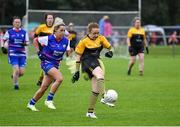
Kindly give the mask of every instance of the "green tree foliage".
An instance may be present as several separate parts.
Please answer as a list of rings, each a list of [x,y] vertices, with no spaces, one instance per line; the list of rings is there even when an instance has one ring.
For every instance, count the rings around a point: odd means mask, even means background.
[[[134,11],[138,9],[138,0],[29,0],[29,8],[32,9],[39,9],[60,10],[87,10],[106,11]],[[179,6],[180,4],[180,0],[142,0],[142,16],[143,24],[147,24],[168,25],[178,25],[180,22],[180,10]],[[17,15],[21,17],[26,14],[25,13],[26,5],[26,0],[0,0],[0,15],[1,21],[0,19],[0,24],[11,24],[11,20],[14,15]]]

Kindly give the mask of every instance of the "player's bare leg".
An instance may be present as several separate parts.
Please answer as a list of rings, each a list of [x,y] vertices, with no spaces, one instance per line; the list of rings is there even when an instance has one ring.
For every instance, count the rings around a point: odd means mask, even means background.
[[[27,106],[27,108],[31,110],[32,111],[38,111],[38,109],[36,109],[35,105],[38,100],[43,96],[48,87],[51,83],[52,81],[52,77],[51,76],[45,75],[41,86],[35,94],[34,96],[30,101]]]
[[[24,74],[24,67],[20,67],[19,70],[19,77],[22,77]]]
[[[36,102],[43,96],[48,87],[51,83],[52,81],[52,77],[48,75],[45,75],[43,80],[42,84],[38,90],[35,94],[34,97],[33,97]]]
[[[139,58],[139,75],[142,76],[143,76],[144,72],[144,53],[140,53],[138,54]]]
[[[13,81],[14,89],[17,90],[19,89],[19,85],[18,81],[19,75],[19,67],[20,66],[16,65],[14,66],[13,67],[13,77],[12,75]]]
[[[63,79],[62,75],[59,70],[54,67],[52,68],[48,71],[48,75],[50,75],[53,79],[54,81],[50,89],[50,91],[46,100],[45,99],[45,104],[48,108],[52,109],[56,109],[56,108],[53,103],[53,98],[57,90],[61,83],[62,83]]]
[[[130,75],[131,75],[131,70],[133,66],[134,65],[136,60],[136,56],[130,56],[130,60],[128,66],[128,70],[127,74]]]
[[[41,86],[44,75],[43,69],[42,71],[41,69],[40,75],[38,81],[36,85],[39,86]]]

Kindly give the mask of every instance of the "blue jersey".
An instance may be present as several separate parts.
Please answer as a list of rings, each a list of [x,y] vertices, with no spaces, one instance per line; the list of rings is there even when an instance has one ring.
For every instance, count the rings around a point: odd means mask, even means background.
[[[5,33],[3,40],[5,41],[8,41],[8,55],[11,56],[26,56],[25,45],[24,47],[23,43],[27,43],[29,40],[29,39],[28,35],[26,31],[22,29],[21,28],[17,30],[14,28],[10,29]]]
[[[44,62],[49,62],[54,64],[58,66],[60,61],[64,58],[63,57],[64,53],[68,50],[70,50],[69,44],[69,40],[65,37],[64,37],[60,40],[56,40],[55,35],[48,35],[50,36],[38,37],[38,41],[43,47],[41,54],[45,56],[45,58],[41,61]]]

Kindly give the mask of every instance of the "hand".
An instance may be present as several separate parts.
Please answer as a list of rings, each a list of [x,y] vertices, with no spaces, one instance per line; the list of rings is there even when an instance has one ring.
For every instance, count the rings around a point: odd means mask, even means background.
[[[3,53],[3,54],[7,54],[8,52],[6,48],[2,47],[1,48],[1,49]]]
[[[146,53],[149,54],[149,50],[147,46],[146,49]]]
[[[111,51],[109,51],[105,53],[105,57],[112,58],[113,54],[113,52]]]
[[[45,60],[46,58],[42,53],[40,50],[38,53],[37,53],[40,60]]]
[[[73,82],[71,83],[74,83],[79,80],[80,75],[79,72],[80,71],[76,71],[74,75],[73,76],[71,81]]]

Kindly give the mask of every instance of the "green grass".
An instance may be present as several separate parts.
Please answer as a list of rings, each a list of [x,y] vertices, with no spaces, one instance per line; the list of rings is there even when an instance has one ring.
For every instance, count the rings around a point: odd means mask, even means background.
[[[40,69],[38,59],[28,59],[25,75],[20,80],[20,91],[15,91],[12,86],[12,81],[10,77],[11,73],[12,73],[11,66],[7,64],[7,57],[1,54],[0,55],[0,125],[62,125],[72,125],[101,126],[132,125],[159,125],[157,126],[166,125],[180,125],[180,54],[179,56],[180,47],[177,47],[176,57],[172,57],[170,48],[158,47],[150,47],[150,54],[145,56],[145,74],[142,78],[138,74],[138,64],[135,65],[131,76],[126,75],[128,60],[119,58],[107,59],[108,58],[103,59],[106,69],[106,85],[107,89],[114,89],[119,93],[119,97],[115,108],[110,108],[103,105],[98,102],[96,106],[96,113],[98,117],[97,120],[85,118],[85,114],[87,110],[88,100],[90,93],[90,81],[85,81],[81,78],[79,82],[74,85],[70,82],[71,75],[64,62],[61,64],[61,71],[64,77],[64,81],[55,96],[54,100],[57,110],[53,111],[48,109],[44,106],[44,101],[46,98],[48,91],[35,106],[41,111],[39,112],[32,112],[26,109],[26,106],[28,102],[32,97],[38,88],[35,84],[36,84]]]

